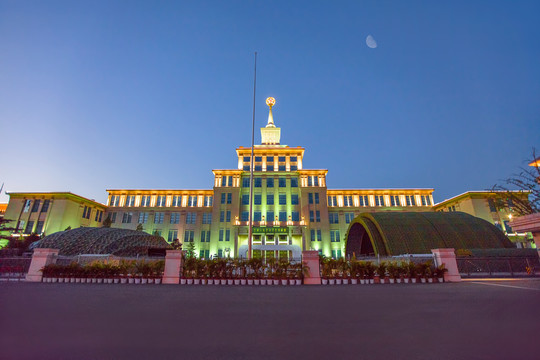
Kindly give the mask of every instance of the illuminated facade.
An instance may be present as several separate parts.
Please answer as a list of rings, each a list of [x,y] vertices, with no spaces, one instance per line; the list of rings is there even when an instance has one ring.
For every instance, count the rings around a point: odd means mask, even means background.
[[[340,257],[344,255],[344,240],[349,223],[362,212],[395,211],[431,211],[433,203],[432,189],[358,189],[336,190],[328,189],[326,181],[327,169],[303,169],[304,148],[280,144],[281,129],[274,124],[272,110],[275,100],[269,97],[267,104],[270,108],[267,125],[261,129],[261,144],[254,147],[253,205],[253,257],[299,257],[302,250],[317,250],[327,256]],[[251,148],[241,146],[236,149],[237,159],[237,169],[213,169],[214,185],[212,190],[132,190],[119,189],[108,190],[107,214],[111,219],[113,227],[136,229],[139,224],[149,233],[158,233],[170,242],[178,238],[185,246],[192,242],[198,256],[207,258],[211,256],[247,256],[248,244],[248,234]]]

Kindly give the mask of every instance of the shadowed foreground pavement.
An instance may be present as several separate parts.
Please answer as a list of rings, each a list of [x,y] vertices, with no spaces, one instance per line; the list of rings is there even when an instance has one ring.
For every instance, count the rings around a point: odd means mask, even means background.
[[[279,359],[283,358],[352,359],[539,359],[540,355],[537,345],[540,328],[540,280],[476,283],[412,285],[262,287],[64,284],[0,283],[0,359]]]

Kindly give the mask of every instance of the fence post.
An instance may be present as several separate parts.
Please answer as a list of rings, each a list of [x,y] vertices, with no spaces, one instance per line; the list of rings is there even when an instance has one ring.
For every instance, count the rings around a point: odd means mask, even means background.
[[[455,250],[452,248],[448,248],[446,249],[432,249],[431,251],[436,259],[437,264],[444,264],[447,270],[444,275],[444,282],[460,282],[461,278],[457,264],[455,253]]]
[[[182,250],[166,250],[165,262],[163,279],[162,284],[179,284],[180,274],[180,270],[182,266]]]
[[[41,282],[43,277],[41,270],[44,266],[56,263],[57,258],[59,250],[58,249],[40,248],[36,248],[33,252],[32,258],[28,272],[26,276],[26,281],[31,282]]]
[[[319,265],[319,255],[318,251],[302,251],[302,262],[309,268],[308,273],[304,278],[304,284],[309,285],[320,285],[321,281]]]

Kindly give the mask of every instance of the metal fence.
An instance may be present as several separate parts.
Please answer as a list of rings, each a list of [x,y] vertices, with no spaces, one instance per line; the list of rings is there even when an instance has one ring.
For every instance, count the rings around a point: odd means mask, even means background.
[[[123,260],[128,261],[139,261],[152,262],[166,259],[163,257],[144,257],[140,256],[134,257],[120,257],[112,255],[90,254],[80,254],[82,255],[70,256],[58,256],[57,259],[56,264],[63,265],[68,265],[72,263],[77,263],[81,265],[86,265],[90,264],[94,262],[115,263],[119,262]]]
[[[0,257],[0,281],[18,281],[24,279],[29,269],[32,258],[30,257]]]
[[[538,259],[527,257],[458,257],[456,260],[461,277],[523,277],[540,276],[540,265]]]

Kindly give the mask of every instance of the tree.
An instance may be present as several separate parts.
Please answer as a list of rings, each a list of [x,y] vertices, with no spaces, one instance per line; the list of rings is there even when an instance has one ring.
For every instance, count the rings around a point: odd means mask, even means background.
[[[140,223],[139,223],[136,228],[136,231],[144,231],[143,225]],[[155,232],[154,235],[156,235]]]
[[[0,218],[0,240],[3,239],[8,241],[8,245],[12,240],[16,239],[10,234],[17,232],[18,230],[19,229],[10,226],[9,223],[13,222],[14,221],[8,219],[2,218]],[[2,246],[0,243],[0,247]]]
[[[535,147],[532,150],[532,159],[528,161],[528,167],[520,167],[520,172],[513,175],[504,181],[503,185],[496,184],[492,187],[492,191],[500,192],[500,196],[495,199],[495,206],[499,209],[511,209],[517,216],[521,216],[540,212],[540,158],[537,157]],[[511,190],[511,187],[521,191],[519,192]]]
[[[69,226],[63,231],[68,231],[72,229],[71,226]]]
[[[112,223],[112,221],[110,217],[110,214],[108,214],[106,218],[103,222],[102,227],[106,228],[110,228]]]
[[[194,258],[195,256],[195,246],[194,242],[190,242],[186,245],[185,250],[186,258]]]

